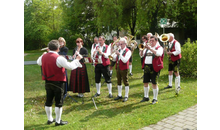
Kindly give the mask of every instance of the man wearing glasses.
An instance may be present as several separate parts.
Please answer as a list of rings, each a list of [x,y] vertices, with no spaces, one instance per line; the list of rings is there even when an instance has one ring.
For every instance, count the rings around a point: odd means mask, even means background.
[[[116,65],[117,75],[118,91],[118,96],[114,99],[117,100],[122,99],[122,85],[121,81],[123,80],[123,82],[125,86],[125,96],[123,102],[126,102],[128,99],[129,88],[128,75],[129,64],[129,60],[131,56],[131,51],[126,47],[127,45],[127,40],[125,38],[121,38],[119,42],[120,42],[120,47],[122,48],[118,51],[116,51],[116,56],[115,54],[114,59],[116,59]]]
[[[143,81],[144,85],[144,97],[142,101],[141,102],[149,101],[149,91],[150,87],[148,86],[150,81],[152,82],[153,92],[153,97],[152,104],[158,103],[157,102],[157,97],[159,89],[157,85],[158,79],[158,75],[161,68],[162,70],[163,66],[163,48],[159,45],[157,44],[158,40],[155,36],[151,36],[150,39],[150,46],[148,45],[146,45],[144,50],[140,52],[141,57],[143,57],[143,60],[142,69],[144,69],[144,77]]]

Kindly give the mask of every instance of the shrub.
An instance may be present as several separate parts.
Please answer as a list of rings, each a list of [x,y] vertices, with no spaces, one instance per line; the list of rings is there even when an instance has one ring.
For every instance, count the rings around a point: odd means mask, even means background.
[[[181,47],[181,54],[182,56],[180,66],[180,75],[186,77],[197,77],[197,41],[191,43],[190,38],[188,38],[186,43]]]

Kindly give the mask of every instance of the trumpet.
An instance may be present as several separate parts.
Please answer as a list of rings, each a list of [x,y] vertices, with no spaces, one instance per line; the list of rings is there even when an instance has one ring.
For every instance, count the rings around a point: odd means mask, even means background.
[[[144,49],[147,43],[147,45],[150,45],[149,39],[148,41],[145,45],[142,43],[139,44],[138,47],[140,51],[144,50]]]
[[[120,46],[117,46],[116,43],[120,41],[120,38],[118,39],[113,43],[111,47],[112,51],[110,55],[108,56],[110,60],[113,60],[113,56],[115,55],[116,51],[120,49]]]

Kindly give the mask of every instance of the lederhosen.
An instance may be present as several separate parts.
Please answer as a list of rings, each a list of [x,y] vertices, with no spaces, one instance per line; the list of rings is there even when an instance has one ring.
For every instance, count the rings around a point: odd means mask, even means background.
[[[106,84],[107,83],[111,83],[111,81],[109,69],[110,60],[108,58],[104,58],[104,56],[101,57],[102,63],[103,64],[98,63],[99,53],[97,53],[95,57],[96,58],[95,61],[96,59],[95,70],[95,81],[96,83],[100,83],[101,81],[101,75],[102,73],[105,79]],[[107,52],[108,46],[109,45],[105,45],[104,47],[103,45],[103,49],[102,52],[105,53]]]

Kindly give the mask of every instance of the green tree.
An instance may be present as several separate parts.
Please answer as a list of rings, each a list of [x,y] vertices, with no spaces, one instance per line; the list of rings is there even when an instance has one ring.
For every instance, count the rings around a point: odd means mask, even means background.
[[[53,39],[57,39],[59,37],[54,37],[55,36],[54,34],[58,32],[60,28],[61,21],[59,16],[61,15],[62,11],[59,7],[59,0],[25,0],[24,3],[24,46],[25,50],[30,49],[38,49],[43,47],[53,38]]]

